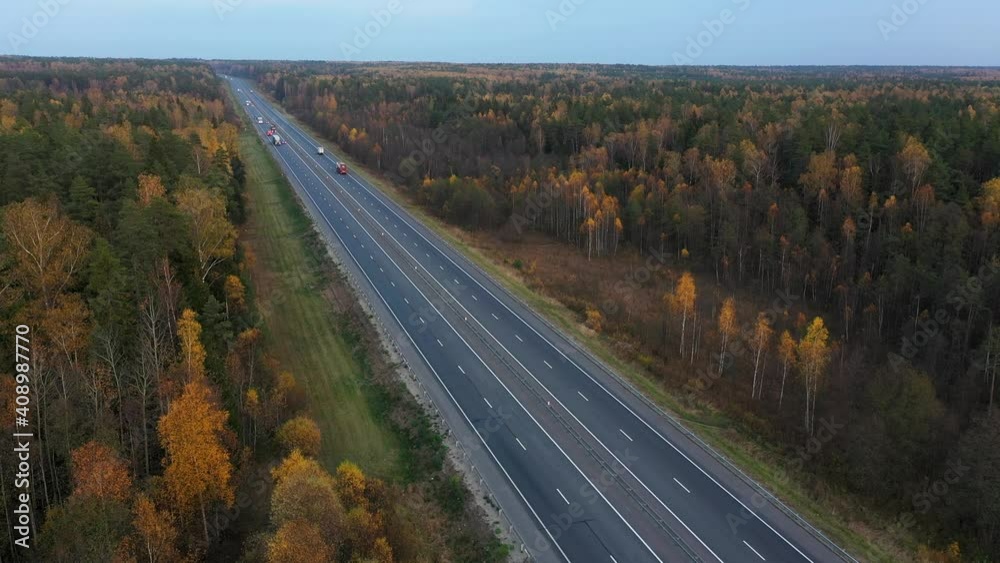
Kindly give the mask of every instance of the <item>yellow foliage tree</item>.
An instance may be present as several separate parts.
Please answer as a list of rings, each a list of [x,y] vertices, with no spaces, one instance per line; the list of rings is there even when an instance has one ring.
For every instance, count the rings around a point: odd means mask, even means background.
[[[299,519],[284,523],[267,544],[267,563],[327,563],[333,560],[333,551],[324,538],[318,526],[303,519]]]
[[[911,193],[917,188],[931,163],[931,158],[930,154],[924,145],[915,136],[908,136],[905,141],[904,146],[899,155],[899,158],[910,185]]]
[[[202,517],[206,542],[209,541],[206,509],[209,502],[221,502],[228,506],[232,503],[234,494],[230,479],[233,469],[229,453],[223,445],[222,438],[228,413],[216,405],[206,381],[202,379],[195,379],[185,385],[183,394],[171,404],[168,412],[160,419],[158,429],[162,444],[166,453],[164,462],[165,468],[163,477],[166,490],[173,504],[183,515],[199,508]]]
[[[983,191],[982,195],[979,199],[981,220],[984,225],[994,230],[1000,223],[1000,178],[995,178],[983,184]]]
[[[74,223],[60,212],[54,200],[42,202],[30,198],[21,202],[10,204],[2,210],[0,233],[7,242],[8,252],[15,266],[9,270],[26,291],[41,299],[45,307],[51,307],[57,297],[72,281],[83,264],[83,259],[88,252],[93,235],[89,230]]]
[[[335,479],[317,464],[305,462],[305,458],[300,458],[292,464],[285,466],[281,478],[277,483],[271,496],[271,521],[278,526],[297,519],[303,519],[317,525],[332,547],[338,546],[342,537],[345,516],[342,503],[337,493]]]
[[[739,328],[736,316],[734,299],[729,297],[724,300],[719,316],[718,325],[722,337],[721,350],[719,360],[719,375],[721,376],[725,367],[726,349],[729,339],[738,333]]]
[[[228,318],[231,307],[238,312],[245,308],[245,286],[239,277],[235,275],[227,275],[224,285],[224,289],[226,300],[226,309]]]
[[[366,479],[360,468],[353,463],[346,461],[340,464],[336,471],[336,479],[338,492],[341,500],[349,507],[365,506],[365,497]]]
[[[205,366],[206,352],[200,340],[202,328],[197,319],[197,315],[192,309],[185,309],[177,323],[177,332],[181,346],[182,366],[188,382],[204,379],[205,375]]]
[[[149,205],[155,198],[162,198],[167,193],[160,177],[156,175],[146,174],[141,174],[138,178],[138,197],[140,205],[144,207]]]
[[[178,208],[190,218],[189,227],[204,281],[215,266],[234,255],[237,232],[228,219],[226,212],[226,203],[223,194],[218,190],[210,190],[191,188],[183,190],[176,196]]]
[[[681,329],[680,352],[683,356],[685,339],[687,319],[694,311],[697,294],[696,284],[690,272],[684,272],[678,281],[675,289],[673,293],[664,296],[664,301],[667,306],[676,312],[680,312],[682,318]]]
[[[788,330],[782,332],[779,341],[778,354],[782,362],[782,380],[781,389],[779,397],[779,409],[783,401],[783,396],[788,370],[796,364],[797,358],[797,344],[794,339],[790,334]]]
[[[289,451],[298,450],[311,457],[316,457],[320,451],[321,441],[321,433],[319,427],[312,419],[305,416],[299,416],[286,421],[279,430],[277,436],[280,443]]]
[[[762,357],[766,352],[769,346],[774,331],[771,327],[769,317],[764,313],[759,313],[757,319],[754,329],[753,342],[753,346],[755,353],[752,398],[755,394],[758,399],[762,394],[764,382],[764,372],[760,370],[760,365]],[[758,386],[758,372],[760,371],[760,381]]]
[[[828,343],[829,333],[821,317],[816,317],[810,324],[805,335],[798,345],[797,356],[798,366],[806,391],[805,427],[807,432],[811,435],[814,429],[815,405],[820,383],[828,365],[830,353]]]
[[[603,327],[604,318],[600,311],[596,309],[588,307],[586,311],[586,326],[595,332],[600,333]]]
[[[140,494],[135,503],[133,526],[136,532],[136,545],[139,550],[150,563],[169,563],[182,560],[176,547],[178,533],[171,516],[168,512],[158,510],[152,501],[144,494]]]

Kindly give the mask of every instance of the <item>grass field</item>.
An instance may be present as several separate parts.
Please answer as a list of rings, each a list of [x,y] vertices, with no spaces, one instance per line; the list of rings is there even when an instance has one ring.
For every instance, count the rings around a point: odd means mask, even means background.
[[[296,200],[286,180],[263,146],[250,131],[241,136],[241,151],[247,168],[248,220],[243,243],[254,255],[252,270],[253,286],[263,316],[268,353],[278,360],[282,368],[292,372],[308,395],[310,414],[320,426],[323,439],[321,460],[331,472],[345,458],[357,463],[367,472],[387,479],[398,475],[399,446],[393,433],[379,418],[363,383],[363,369],[352,350],[347,334],[327,288],[329,276],[338,274],[324,270],[323,247],[316,243],[310,220]]]

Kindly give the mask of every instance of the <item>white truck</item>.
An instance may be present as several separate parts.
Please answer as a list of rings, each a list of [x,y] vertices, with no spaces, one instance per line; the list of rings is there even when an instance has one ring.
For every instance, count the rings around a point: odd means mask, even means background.
[[[272,137],[272,141],[275,146],[281,145],[284,143],[283,142],[280,136],[276,134],[275,133]]]

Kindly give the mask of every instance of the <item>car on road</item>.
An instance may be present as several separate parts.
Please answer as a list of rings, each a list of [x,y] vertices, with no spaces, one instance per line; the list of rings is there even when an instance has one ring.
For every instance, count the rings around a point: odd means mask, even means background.
[[[318,156],[319,155],[324,155],[325,153],[324,147],[320,146],[316,148]]]
[[[341,162],[337,162],[337,170],[338,174],[343,175],[347,175],[348,171],[346,163]]]

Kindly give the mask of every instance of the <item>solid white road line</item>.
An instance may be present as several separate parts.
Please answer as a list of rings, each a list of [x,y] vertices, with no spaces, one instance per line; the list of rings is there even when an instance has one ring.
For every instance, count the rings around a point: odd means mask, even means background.
[[[756,550],[748,543],[744,540],[743,543],[755,554],[762,560],[766,561],[766,559]]]
[[[356,265],[369,282],[380,299],[401,328],[409,341],[439,382],[468,425],[475,433],[487,451],[539,524],[541,528],[550,539],[564,559],[570,561],[568,557],[534,508],[525,496],[471,420],[433,366],[416,343],[412,336],[390,306],[369,276],[364,271],[360,263],[347,247],[323,213],[318,204],[307,191],[307,195],[324,219]],[[292,170],[282,155],[282,161]],[[296,179],[302,185],[301,180],[292,172]]]
[[[428,303],[431,307],[445,322],[452,330],[455,334],[466,346],[477,358],[490,373],[497,381],[508,393],[529,417],[535,424],[542,433],[546,435],[546,436],[549,440],[570,463],[578,472],[588,483],[592,488],[593,486],[595,490],[599,495],[611,509],[629,529],[637,538],[650,553],[657,561],[662,561],[659,557],[652,549],[642,537],[632,526],[624,517],[613,504],[610,503],[610,502],[600,490],[596,488],[590,480],[585,473],[584,474],[576,464],[553,438],[548,433],[527,409],[520,402],[517,398],[510,390],[507,386],[485,362],[479,355],[468,343],[465,339],[451,324],[447,319],[442,316],[441,317],[440,311],[438,311],[436,307],[427,297],[420,288],[416,286],[412,280],[402,270],[392,257],[388,255],[384,248],[381,248],[381,244],[380,246],[376,240],[376,243],[382,250],[393,264],[398,268],[400,269],[400,271],[417,291]],[[702,543],[706,548],[707,549],[711,552],[711,549],[706,546],[697,536],[694,532],[690,530],[685,523],[678,518],[677,517],[669,508],[664,505],[667,510],[671,512],[671,513],[692,535]],[[343,188],[343,187],[339,182],[339,180],[335,177],[327,173],[327,176],[331,178],[344,192],[347,196],[351,198],[356,200],[350,192]],[[324,184],[324,187],[339,200],[329,187]],[[301,150],[301,145],[298,144],[293,138],[292,140],[293,144],[299,146]],[[367,233],[367,229],[362,225],[359,222],[359,226]],[[604,444],[600,442],[600,440],[597,441],[606,449],[606,450],[610,452]],[[297,157],[304,162],[303,158],[297,154],[296,155]],[[438,285],[444,288],[444,286],[441,286],[440,282],[437,282],[436,278],[434,278]],[[364,212],[367,213],[374,221],[374,215],[373,217],[370,213]],[[310,169],[310,171],[315,177],[316,173],[315,172]],[[520,363],[518,359],[516,357],[511,354],[514,359]],[[477,284],[478,285],[482,286],[477,280],[473,279]],[[414,269],[417,270],[419,269],[418,266],[414,266]],[[621,460],[617,460],[617,456],[615,456],[617,461],[621,464]],[[591,433],[588,428],[588,432],[593,436],[592,431]],[[460,302],[459,304],[464,310],[464,305],[463,307]],[[367,190],[363,185],[359,183],[363,188]],[[450,261],[452,260],[448,257],[444,256]],[[504,348],[507,353],[510,354],[510,352]],[[546,389],[547,393],[548,391],[551,396],[551,392]],[[315,161],[315,159],[313,156],[313,160]],[[358,211],[361,211],[360,207]],[[399,244],[398,240],[397,242],[396,240],[397,244]],[[579,421],[577,418],[577,422],[579,423]],[[632,477],[635,477],[634,473]],[[412,258],[413,258],[411,254],[410,256]],[[646,487],[648,492],[648,487]],[[392,212],[395,214],[395,211]],[[506,305],[503,306],[506,308]],[[631,473],[631,470],[628,471]],[[392,238],[391,233],[390,236]],[[421,237],[424,235],[420,235]],[[536,333],[537,335],[537,331],[535,331]],[[494,340],[496,340],[495,338],[494,336]],[[574,414],[574,418],[576,418],[575,416]],[[662,505],[662,501],[660,501],[661,503]],[[556,544],[557,546],[558,548],[558,544]],[[446,288],[445,291],[447,292]],[[612,455],[614,456],[613,452]],[[309,154],[308,151],[307,154]],[[408,251],[407,254],[409,254]],[[487,292],[489,292],[488,289]],[[405,237],[405,232],[404,235]],[[404,251],[405,253],[405,248]],[[495,318],[495,313],[494,316]],[[426,357],[425,360],[426,362]],[[522,367],[523,369],[523,364]],[[536,380],[537,382],[537,377]],[[596,435],[595,438],[596,440]]]
[[[674,444],[653,427],[583,368],[559,349],[555,345],[508,306],[480,282],[424,236],[419,230],[403,220],[406,225],[435,249],[438,253],[461,271],[477,285],[489,294],[503,307],[511,313],[534,333],[541,338],[596,385],[680,455],[758,520],[779,537],[809,563],[814,563],[811,559],[767,522],[752,510],[729,490],[723,486],[703,468],[697,464]],[[629,473],[640,482],[647,491],[651,494],[714,556],[720,561],[723,561],[658,497],[626,466]],[[511,357],[520,364],[520,361],[487,330],[491,337],[500,344]],[[398,217],[398,213],[384,202],[379,201],[388,208]],[[584,425],[570,410],[569,412],[579,424]],[[546,388],[547,392],[558,401],[554,394]],[[598,440],[605,449],[610,452],[604,444]],[[587,429],[590,434],[596,439],[592,432]],[[359,183],[366,190],[370,189]]]
[[[682,483],[676,478],[673,478],[674,482],[676,483],[689,494],[692,492]]]
[[[403,218],[399,214],[388,202],[372,194],[375,199],[398,219],[434,248],[444,258],[469,277],[473,282],[490,295],[551,347],[557,351],[594,383],[603,390],[631,414],[638,419],[662,440],[669,445],[710,480],[784,541],[808,562],[813,563],[802,551],[747,506],[737,497],[714,478],[669,440],[625,404],[608,389],[574,361],[561,351],[549,340],[502,301],[454,260]],[[371,193],[371,189],[358,181],[359,186],[367,192]],[[302,132],[298,131],[301,136],[309,137]],[[337,178],[330,177],[337,183]],[[402,231],[403,236],[407,236],[406,232]],[[290,128],[297,129],[289,124]]]

